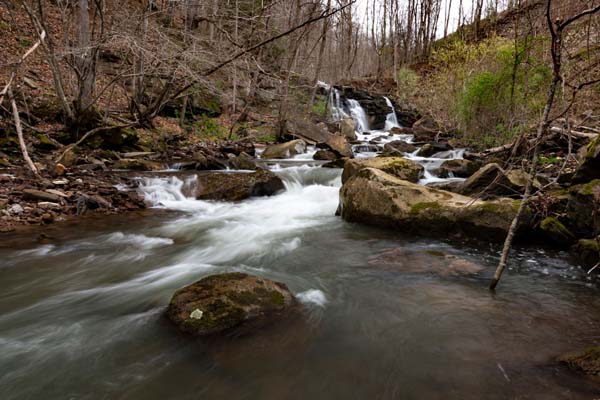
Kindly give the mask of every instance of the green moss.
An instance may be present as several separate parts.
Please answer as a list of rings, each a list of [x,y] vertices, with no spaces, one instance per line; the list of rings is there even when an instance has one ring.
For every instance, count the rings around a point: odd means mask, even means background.
[[[575,237],[572,232],[565,227],[559,220],[553,217],[547,217],[540,223],[540,228],[553,239],[559,241],[566,241],[570,242],[576,238]]]
[[[239,304],[243,305],[247,305],[256,304],[258,300],[258,296],[254,293],[249,291],[242,291],[238,292],[232,292],[227,295],[229,299]]]
[[[580,251],[585,252],[589,252],[600,253],[600,247],[597,240],[591,239],[580,239],[577,244],[577,247]]]
[[[188,329],[195,332],[200,331],[207,333],[221,331],[234,327],[244,320],[245,316],[245,312],[242,308],[232,305],[220,300],[217,300],[204,308],[202,318],[198,319],[194,318],[187,318],[184,322],[184,326]]]
[[[283,295],[279,292],[275,290],[269,290],[262,288],[257,288],[253,290],[260,298],[261,305],[268,307],[275,307],[273,308],[283,307],[285,304],[285,299]]]
[[[445,257],[445,253],[437,250],[427,250],[426,253],[433,256],[440,257]]]
[[[411,207],[410,214],[414,214],[412,215],[418,214],[425,210],[432,209],[440,209],[442,208],[440,204],[436,202],[418,202],[420,203],[416,203]]]

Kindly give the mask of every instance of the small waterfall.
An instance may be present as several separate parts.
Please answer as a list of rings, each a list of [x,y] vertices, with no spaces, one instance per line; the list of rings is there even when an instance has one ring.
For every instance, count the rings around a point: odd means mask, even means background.
[[[347,100],[350,113],[355,122],[356,126],[358,132],[362,133],[370,130],[366,112],[365,111],[357,100],[351,99]]]
[[[331,109],[332,116],[334,120],[338,121],[344,118],[346,118],[350,116],[344,111],[343,106],[339,92],[336,88],[330,91],[330,96],[329,101]]]
[[[395,127],[400,127],[400,125],[397,119],[397,118],[394,107],[390,99],[389,98],[384,96],[386,103],[392,110],[392,112],[387,115],[386,119],[385,130],[388,131]]]

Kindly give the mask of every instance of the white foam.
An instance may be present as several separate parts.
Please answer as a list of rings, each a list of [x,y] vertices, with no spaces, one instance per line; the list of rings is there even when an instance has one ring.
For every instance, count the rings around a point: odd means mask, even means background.
[[[321,290],[315,289],[311,289],[297,294],[296,296],[302,303],[309,304],[313,304],[322,307],[324,307],[327,302],[326,296]]]

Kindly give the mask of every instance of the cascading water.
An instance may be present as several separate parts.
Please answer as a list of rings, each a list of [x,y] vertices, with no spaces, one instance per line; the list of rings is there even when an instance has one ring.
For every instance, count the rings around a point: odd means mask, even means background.
[[[388,131],[395,127],[400,127],[400,125],[397,119],[395,109],[390,99],[389,98],[384,96],[386,103],[392,110],[392,112],[387,115],[386,119],[385,130]]]
[[[355,122],[357,131],[362,133],[369,131],[369,125],[367,115],[365,111],[357,100],[351,99],[347,99],[348,107],[351,115]]]
[[[345,398],[438,398],[449,388],[455,398],[482,398],[482,387],[499,399],[514,398],[515,386],[524,398],[595,398],[597,388],[576,380],[566,390],[560,379],[572,379],[553,365],[551,373],[544,373],[539,360],[550,360],[567,349],[580,347],[600,329],[600,302],[597,292],[580,284],[574,265],[552,254],[515,249],[512,266],[518,271],[505,277],[507,295],[492,297],[481,289],[481,280],[493,273],[497,259],[496,249],[453,246],[442,241],[420,238],[404,239],[394,232],[346,223],[334,216],[338,203],[341,170],[321,167],[301,154],[292,160],[262,160],[285,182],[286,191],[271,197],[252,198],[238,203],[201,201],[194,198],[197,180],[194,172],[180,172],[140,179],[139,190],[153,207],[177,211],[151,214],[142,219],[137,215],[107,216],[74,230],[71,225],[52,233],[52,244],[31,245],[31,237],[12,247],[13,233],[0,248],[0,372],[1,399],[119,398],[124,400],[173,398],[242,399],[255,392],[260,399],[301,398],[322,399]],[[209,275],[235,270],[285,283],[303,305],[302,317],[283,321],[247,336],[220,341],[186,340],[165,323],[164,311],[175,290]],[[480,264],[484,271],[476,278],[462,276],[440,277],[431,271],[457,261]],[[439,153],[428,159],[432,163],[463,156],[460,151]],[[488,335],[500,325],[503,330],[500,336]],[[400,137],[384,135],[384,142]],[[364,384],[356,385],[356,376],[363,378]],[[511,385],[507,385],[505,375],[510,373]],[[568,329],[571,335],[555,334]]]
[[[348,118],[349,116],[344,110],[339,91],[334,88],[330,90],[329,103],[331,108],[331,112],[333,120],[338,121],[344,118]]]

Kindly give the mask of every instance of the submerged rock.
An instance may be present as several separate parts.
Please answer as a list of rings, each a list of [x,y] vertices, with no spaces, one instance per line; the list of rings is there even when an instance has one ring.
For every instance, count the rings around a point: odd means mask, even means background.
[[[267,146],[261,155],[261,158],[266,159],[284,159],[293,157],[295,155],[303,153],[306,151],[306,142],[300,139],[296,139],[285,143]]]
[[[271,172],[263,169],[259,169],[254,172],[249,173],[243,172],[217,172],[202,174],[198,175],[196,194],[196,198],[200,200],[238,201],[255,196],[270,196],[285,188],[282,181],[278,176]]]
[[[500,199],[492,201],[484,201],[449,192],[418,185],[398,178],[374,168],[366,168],[359,171],[344,183],[340,192],[340,214],[346,221],[397,228],[405,232],[412,232],[427,235],[446,235],[452,233],[462,233],[488,240],[503,240],[519,207],[519,201],[508,199]],[[527,209],[521,219],[520,231],[530,227],[531,223],[530,213]]]
[[[600,375],[600,345],[595,347],[592,347],[576,352],[565,354],[558,357],[558,361],[566,365],[570,368],[586,375],[596,376]]]
[[[175,292],[167,309],[167,316],[181,331],[197,336],[203,336],[230,332],[233,330],[244,333],[251,329],[263,326],[290,312],[295,304],[295,299],[285,284],[253,276],[243,273],[225,273],[204,278]]]
[[[423,166],[413,161],[399,157],[376,157],[376,158],[357,160],[350,160],[345,163],[342,178],[342,184],[347,181],[359,171],[366,168],[375,168],[382,171],[404,180],[415,183],[421,178],[424,172]]]
[[[484,270],[482,266],[468,260],[455,255],[433,250],[425,251],[412,251],[401,248],[393,248],[384,251],[369,260],[369,266],[380,268],[397,270],[404,273],[432,273],[442,276],[475,275]]]

